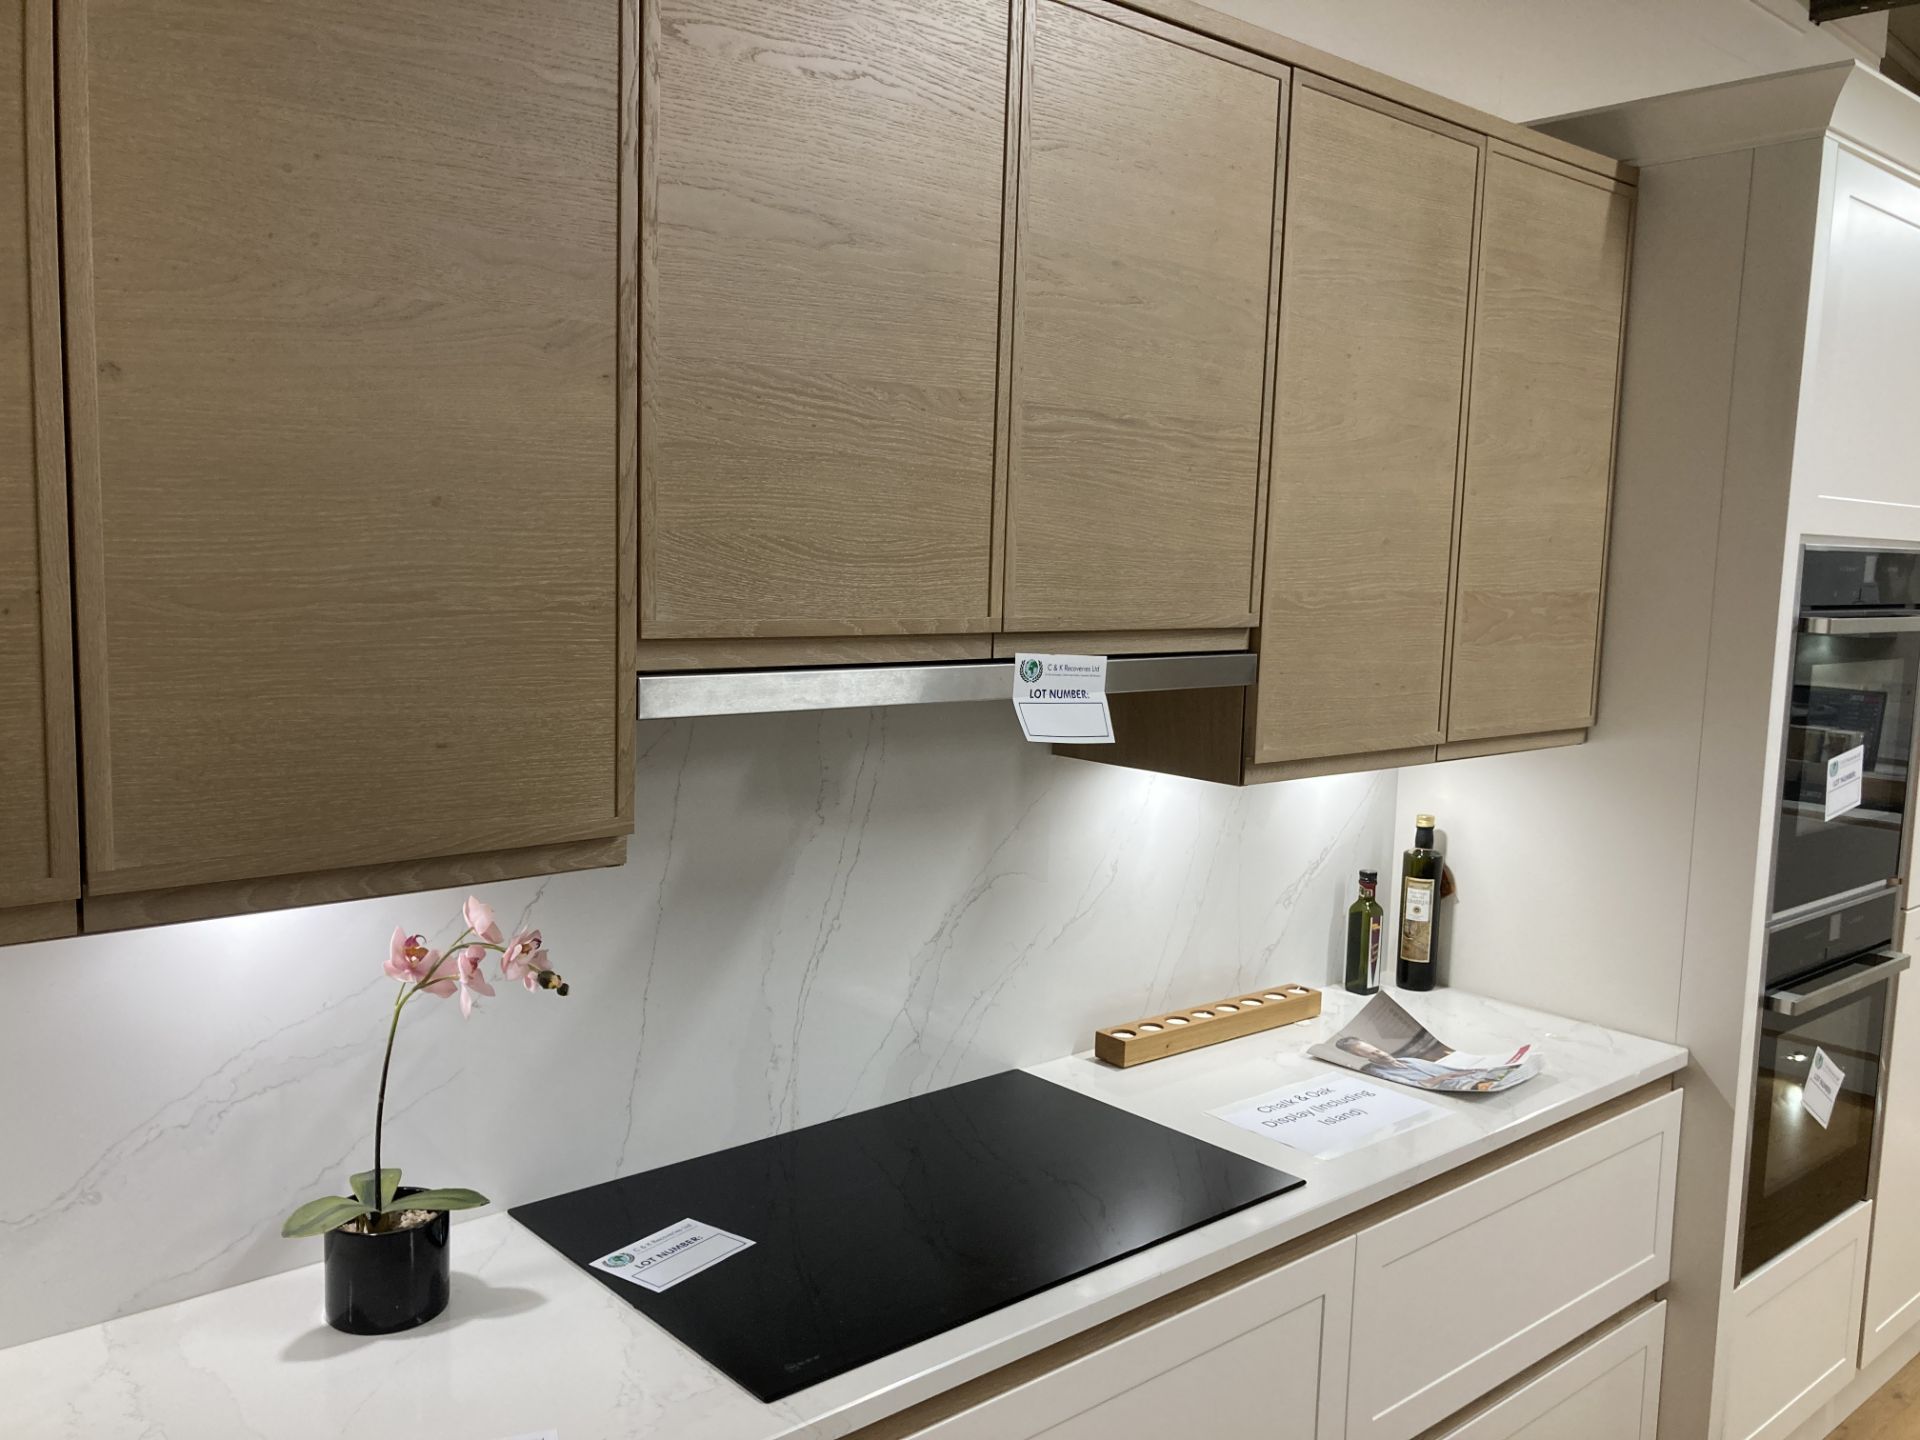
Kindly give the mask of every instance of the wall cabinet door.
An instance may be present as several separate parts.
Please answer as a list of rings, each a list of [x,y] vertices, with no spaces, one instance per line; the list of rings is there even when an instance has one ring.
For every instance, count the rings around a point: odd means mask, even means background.
[[[1254,761],[1284,761],[1436,745],[1440,740],[1452,544],[1482,138],[1378,101],[1302,79],[1296,87],[1290,127],[1279,350]]]
[[[54,138],[52,0],[27,0],[0,9],[0,275],[0,942],[70,932],[80,883],[72,699]]]
[[[1166,27],[1136,28],[1128,13],[1092,0],[1038,0],[1033,16],[1021,158],[1014,313],[1005,628],[1030,631],[1247,627],[1256,592],[1277,165],[1286,71],[1260,59]]]
[[[1146,1325],[1122,1338],[914,1433],[916,1440],[1110,1440],[1114,1437],[1201,1434],[1212,1440],[1340,1440],[1344,1433],[1355,1241],[1346,1239]]]
[[[291,7],[238,0],[72,0],[60,7],[61,152],[89,895],[572,842],[631,829],[632,636],[624,605],[632,517],[619,402],[627,381],[614,300],[622,285],[620,0],[475,0],[451,17],[435,0],[325,0]]]
[[[1482,223],[1447,738],[1456,741],[1584,728],[1592,723],[1610,493],[1618,366],[1632,201],[1630,189],[1528,158],[1495,142],[1488,159]]]
[[[642,634],[651,638],[958,633],[994,629],[995,432],[1010,20],[1008,0],[644,0],[642,368]]]

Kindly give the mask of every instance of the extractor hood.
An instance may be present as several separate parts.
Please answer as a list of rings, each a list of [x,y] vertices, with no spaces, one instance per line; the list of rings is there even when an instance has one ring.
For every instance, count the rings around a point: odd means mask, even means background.
[[[638,719],[643,720],[703,716],[984,701],[1012,702],[1013,658],[947,663],[643,674],[638,677]],[[1257,677],[1257,657],[1249,651],[1109,657],[1106,689],[1109,694],[1247,686]]]

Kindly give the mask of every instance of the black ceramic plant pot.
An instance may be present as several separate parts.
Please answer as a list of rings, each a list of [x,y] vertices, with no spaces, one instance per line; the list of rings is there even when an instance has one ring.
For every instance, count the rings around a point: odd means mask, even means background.
[[[333,1328],[355,1335],[393,1334],[428,1322],[447,1308],[450,1289],[450,1215],[442,1210],[418,1228],[366,1235],[335,1228],[324,1235],[326,1318]],[[419,1187],[400,1187],[395,1193],[398,1199],[419,1192]]]

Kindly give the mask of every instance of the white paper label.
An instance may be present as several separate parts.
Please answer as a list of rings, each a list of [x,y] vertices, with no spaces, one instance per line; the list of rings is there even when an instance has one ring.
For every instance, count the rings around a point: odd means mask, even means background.
[[[1430,879],[1409,878],[1405,882],[1405,918],[1411,922],[1429,922],[1432,918],[1432,902],[1436,883]]]
[[[1802,1090],[1802,1105],[1807,1114],[1823,1128],[1828,1127],[1837,1098],[1845,1078],[1844,1073],[1823,1050],[1816,1047],[1808,1078]]]
[[[1027,741],[1086,744],[1113,743],[1114,737],[1105,688],[1107,660],[1102,656],[1019,654],[1015,658],[1013,704]]]
[[[1388,1091],[1362,1080],[1337,1077],[1294,1084],[1209,1112],[1225,1121],[1320,1159],[1352,1151],[1397,1128],[1412,1128],[1444,1113],[1440,1108],[1403,1091]]]
[[[592,1262],[592,1267],[655,1292],[662,1292],[750,1247],[754,1242],[689,1218],[639,1240],[622,1249]]]
[[[1824,814],[1825,821],[1831,821],[1859,807],[1862,803],[1862,784],[1865,750],[1863,745],[1837,755],[1827,762]]]

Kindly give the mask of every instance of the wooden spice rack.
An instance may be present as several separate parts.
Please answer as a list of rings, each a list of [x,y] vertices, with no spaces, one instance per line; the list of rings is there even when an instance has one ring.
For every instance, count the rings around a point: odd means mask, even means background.
[[[1094,1050],[1097,1058],[1116,1067],[1128,1067],[1319,1016],[1323,997],[1318,989],[1290,983],[1258,990],[1217,1002],[1166,1013],[1095,1031]]]

